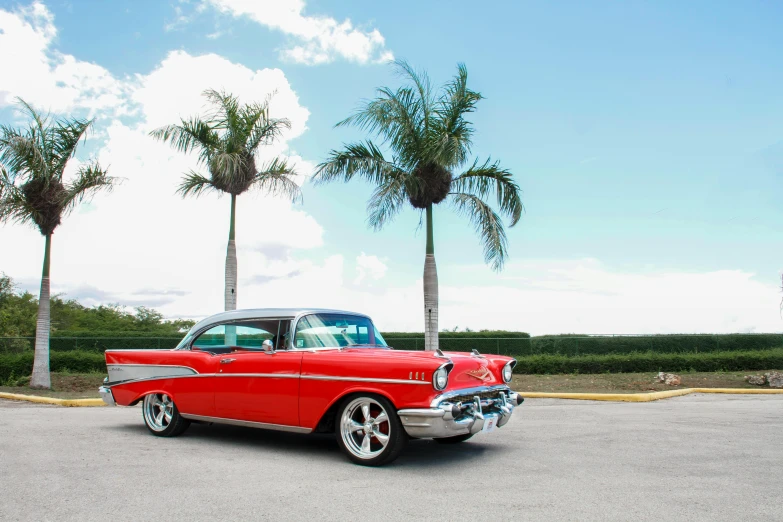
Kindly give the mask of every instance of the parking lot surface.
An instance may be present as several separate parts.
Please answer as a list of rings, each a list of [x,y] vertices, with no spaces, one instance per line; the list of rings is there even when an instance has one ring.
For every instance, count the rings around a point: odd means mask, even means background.
[[[181,437],[168,439],[151,436],[143,424],[140,408],[60,408],[0,400],[0,520],[382,520],[659,520],[783,520],[780,462],[783,457],[783,396],[689,396],[649,403],[602,403],[582,401],[529,400],[517,409],[509,425],[456,446],[443,446],[424,440],[412,441],[397,462],[383,468],[365,468],[351,464],[339,451],[333,436],[309,436],[225,426],[194,425]]]

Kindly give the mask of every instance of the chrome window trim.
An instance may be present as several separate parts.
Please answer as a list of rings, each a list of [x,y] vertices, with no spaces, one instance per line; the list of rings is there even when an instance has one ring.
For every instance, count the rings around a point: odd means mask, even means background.
[[[176,349],[177,348],[171,349],[151,349],[144,348],[140,349],[107,349],[103,352],[135,352],[142,351],[146,352],[163,351],[172,351]]]
[[[313,375],[301,375],[301,379],[314,380],[341,381],[364,382],[397,384],[431,385],[430,381],[420,381],[404,379],[367,378],[359,377],[343,377],[335,376]]]
[[[266,429],[289,432],[307,434],[311,433],[312,429],[299,426],[295,426],[275,424],[241,420],[235,419],[215,417],[206,416],[191,414],[181,413],[182,417],[192,420],[247,427]]]

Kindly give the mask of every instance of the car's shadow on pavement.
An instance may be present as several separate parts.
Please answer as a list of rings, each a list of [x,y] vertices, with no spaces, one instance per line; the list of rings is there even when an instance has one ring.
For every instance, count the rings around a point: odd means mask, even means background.
[[[227,448],[253,449],[272,451],[277,455],[288,454],[340,461],[351,463],[339,448],[333,434],[301,434],[217,424],[210,425],[193,423],[179,439],[185,441],[190,445],[205,445],[213,449],[221,445]],[[398,459],[386,467],[391,468],[401,468],[414,470],[418,468],[441,468],[460,467],[470,462],[482,459],[486,451],[503,451],[503,448],[495,446],[490,449],[478,440],[451,445],[443,445],[430,440],[411,439]],[[153,437],[141,421],[139,424],[123,424],[111,426],[107,429],[131,435]]]

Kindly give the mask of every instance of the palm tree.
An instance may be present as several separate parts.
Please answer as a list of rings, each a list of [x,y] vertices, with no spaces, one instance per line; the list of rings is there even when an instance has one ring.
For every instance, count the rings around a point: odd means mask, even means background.
[[[20,129],[0,125],[0,222],[13,222],[35,225],[45,238],[45,247],[38,310],[33,371],[30,386],[36,388],[51,388],[49,365],[50,305],[50,260],[52,235],[59,223],[82,201],[103,189],[110,190],[116,179],[109,176],[96,160],[80,164],[76,176],[70,181],[64,180],[64,171],[70,159],[74,157],[78,145],[85,137],[93,121],[67,118],[54,120],[48,115],[41,115],[22,99],[17,99],[22,112],[31,119],[28,127]]]
[[[496,196],[498,212],[509,217],[511,227],[520,220],[523,210],[519,189],[510,172],[491,160],[469,162],[473,128],[466,115],[473,112],[482,95],[467,88],[467,68],[459,63],[456,76],[434,94],[427,74],[417,72],[405,62],[399,61],[394,64],[408,84],[395,90],[385,87],[378,89],[376,98],[365,103],[356,113],[336,125],[341,126],[354,125],[379,137],[379,145],[370,141],[346,144],[342,150],[332,150],[327,161],[318,165],[313,179],[317,184],[337,180],[350,181],[356,174],[377,186],[368,203],[368,221],[371,227],[378,231],[408,204],[425,213],[426,225],[426,252],[423,277],[425,324],[425,350],[438,349],[438,284],[434,250],[433,206],[446,202],[471,221],[482,240],[485,261],[496,271],[501,270],[507,255],[507,240],[501,218],[485,200],[492,196]],[[390,158],[385,157],[380,146],[390,149]],[[454,171],[463,170],[455,176]]]
[[[261,146],[271,144],[291,127],[289,120],[284,118],[271,118],[269,112],[269,97],[262,103],[240,104],[236,96],[208,89],[203,93],[214,109],[204,118],[196,117],[152,131],[151,136],[169,144],[182,153],[197,151],[199,163],[209,171],[208,177],[190,170],[184,177],[177,191],[183,196],[198,196],[211,191],[231,194],[229,236],[225,269],[225,310],[235,310],[237,302],[237,266],[235,234],[236,197],[252,188],[257,188],[269,194],[286,196],[295,201],[301,198],[300,188],[292,178],[297,174],[285,159],[277,158],[257,169],[255,156]],[[226,332],[228,343],[231,332]]]

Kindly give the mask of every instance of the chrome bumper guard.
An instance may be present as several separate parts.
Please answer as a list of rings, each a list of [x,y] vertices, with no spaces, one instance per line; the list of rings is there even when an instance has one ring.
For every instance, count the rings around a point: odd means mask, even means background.
[[[515,407],[524,400],[516,393],[509,390],[500,393],[498,398],[488,399],[482,399],[476,395],[471,403],[460,403],[454,404],[445,399],[436,406],[431,408],[413,409],[404,409],[397,411],[401,421],[409,436],[419,438],[440,438],[471,434],[475,434],[483,430],[486,420],[493,418],[497,418],[496,427],[502,427],[509,421]]]
[[[115,406],[116,404],[110,387],[105,386],[101,386],[98,390],[100,396],[104,403],[111,406]]]

